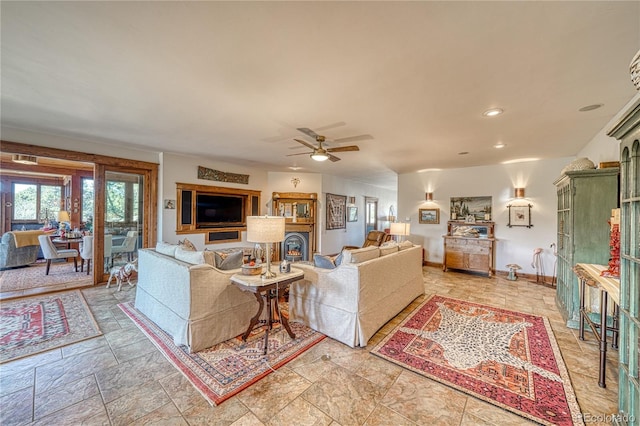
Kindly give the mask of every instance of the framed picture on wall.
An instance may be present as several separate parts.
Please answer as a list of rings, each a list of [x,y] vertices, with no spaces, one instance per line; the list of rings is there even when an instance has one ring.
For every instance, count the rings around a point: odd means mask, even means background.
[[[419,209],[419,223],[424,224],[439,224],[439,208],[432,208],[428,209]]]
[[[348,207],[347,210],[347,222],[357,222],[357,207]]]
[[[508,227],[519,226],[530,228],[534,225],[531,224],[531,210],[532,204],[526,205],[508,205],[509,213],[509,218]]]
[[[346,196],[338,195],[327,193],[326,196],[326,229],[329,230],[346,228]]]

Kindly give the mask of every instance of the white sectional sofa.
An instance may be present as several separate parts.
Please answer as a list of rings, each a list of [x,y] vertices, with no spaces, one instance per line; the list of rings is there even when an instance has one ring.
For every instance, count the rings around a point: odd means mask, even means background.
[[[251,318],[256,314],[259,306],[254,294],[242,291],[229,280],[232,275],[238,273],[241,269],[221,270],[209,264],[192,264],[158,252],[154,249],[141,249],[138,253],[138,279],[135,303],[135,307],[173,337],[174,341],[177,345],[186,345],[193,352],[201,350],[244,333],[248,326]]]
[[[385,324],[425,291],[422,273],[422,247],[410,245],[403,245],[403,251],[396,247],[369,247],[343,254],[343,262],[334,269],[325,269],[311,265],[299,264],[293,265],[305,271],[305,280],[291,284],[289,299],[290,320],[302,322],[311,328],[352,347],[360,346],[364,347],[372,336]]]

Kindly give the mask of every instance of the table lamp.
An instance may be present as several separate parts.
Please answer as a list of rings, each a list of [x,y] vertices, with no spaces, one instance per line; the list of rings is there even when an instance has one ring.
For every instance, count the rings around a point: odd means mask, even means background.
[[[257,243],[265,243],[265,254],[267,261],[266,271],[262,274],[264,278],[273,278],[277,275],[271,271],[271,243],[280,242],[284,240],[285,232],[285,218],[278,216],[247,216],[247,241]]]
[[[61,227],[63,223],[70,223],[70,216],[68,212],[63,210],[62,210],[58,212],[57,217],[57,221],[59,222],[59,226],[61,230],[62,229]]]
[[[405,235],[410,235],[410,223],[391,223],[390,230],[390,234],[400,236],[400,241],[403,241]]]

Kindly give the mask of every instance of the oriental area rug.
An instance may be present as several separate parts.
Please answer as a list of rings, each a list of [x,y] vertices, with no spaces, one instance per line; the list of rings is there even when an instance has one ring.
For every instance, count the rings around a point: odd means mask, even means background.
[[[75,290],[39,296],[28,297],[5,301],[0,304],[0,363],[3,363],[98,336],[102,334],[80,290]]]
[[[382,341],[372,349],[372,353],[408,369],[524,417],[546,425],[584,425],[569,376],[547,318],[450,298],[434,295],[420,305]]]
[[[267,354],[263,356],[264,328],[254,330],[244,343],[240,336],[198,352],[189,353],[186,346],[176,346],[170,336],[135,308],[132,301],[118,305],[149,338],[164,355],[192,384],[212,405],[217,405],[237,394],[295,358],[327,337],[299,323],[291,322],[289,324],[296,338],[292,340],[282,326],[276,325],[269,336],[269,346]]]
[[[93,282],[92,275],[87,275],[80,272],[80,264],[76,273],[72,262],[65,263],[59,262],[52,262],[49,275],[45,275],[46,267],[46,263],[37,263],[24,267],[4,270],[0,272],[0,292],[6,292],[30,289],[42,287],[46,288],[54,286],[67,285],[73,285],[77,286],[86,285],[91,285]]]

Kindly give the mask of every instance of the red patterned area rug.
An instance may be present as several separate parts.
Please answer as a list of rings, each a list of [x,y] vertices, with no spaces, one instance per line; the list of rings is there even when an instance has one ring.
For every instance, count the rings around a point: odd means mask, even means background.
[[[21,298],[2,302],[0,306],[0,363],[3,363],[98,336],[102,334],[80,290],[75,290],[45,295]]]
[[[92,276],[81,272],[78,266],[78,272],[75,272],[74,265],[72,261],[64,263],[60,262],[52,262],[49,275],[45,275],[46,267],[46,263],[35,263],[26,267],[11,269],[0,271],[0,292],[8,292],[43,287],[47,287],[65,284],[74,284],[78,286],[93,283]]]
[[[539,423],[547,425],[584,425],[581,413],[565,366],[547,318],[435,295],[424,302],[381,342],[373,349],[372,353],[413,371]]]
[[[250,386],[295,358],[327,337],[299,323],[288,323],[296,337],[293,341],[284,329],[278,325],[270,332],[268,354],[263,356],[264,333],[258,330],[251,334],[245,343],[239,336],[199,352],[189,353],[186,346],[176,346],[170,336],[135,308],[132,301],[118,305],[150,339],[165,356],[193,385],[212,405],[217,405]]]

